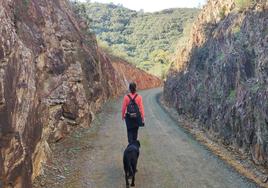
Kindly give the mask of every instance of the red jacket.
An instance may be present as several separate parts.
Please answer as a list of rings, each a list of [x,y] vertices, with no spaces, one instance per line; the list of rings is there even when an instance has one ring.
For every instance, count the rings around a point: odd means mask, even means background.
[[[142,100],[142,96],[140,95],[138,95],[135,99],[135,101],[137,104],[139,108],[141,115],[143,122],[144,120],[144,109]],[[126,94],[123,100],[122,109],[122,119],[126,119],[125,118],[127,107],[130,101],[129,97]],[[137,93],[132,94],[132,93],[127,94],[130,95],[131,98],[133,99],[136,94]]]

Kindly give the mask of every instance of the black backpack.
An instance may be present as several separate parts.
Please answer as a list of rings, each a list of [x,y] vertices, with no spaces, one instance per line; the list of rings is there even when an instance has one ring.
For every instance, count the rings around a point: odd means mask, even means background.
[[[139,108],[136,102],[135,101],[135,100],[138,95],[139,94],[136,94],[133,99],[132,99],[130,95],[126,95],[129,97],[130,101],[127,107],[127,116],[132,119],[136,119],[140,117],[141,116]]]

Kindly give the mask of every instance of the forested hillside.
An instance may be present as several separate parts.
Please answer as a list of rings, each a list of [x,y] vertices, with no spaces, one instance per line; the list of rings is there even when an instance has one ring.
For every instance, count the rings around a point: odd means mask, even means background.
[[[183,37],[183,34],[190,34],[187,30],[197,15],[199,11],[198,9],[171,9],[153,13],[145,13],[142,11],[137,12],[123,7],[112,4],[88,3],[77,3],[76,1],[75,6],[76,12],[83,16],[91,27],[89,32],[96,32],[99,44],[105,49],[111,53],[127,60],[135,64],[139,67],[153,74],[160,76],[166,71],[170,59],[175,50],[179,40]]]

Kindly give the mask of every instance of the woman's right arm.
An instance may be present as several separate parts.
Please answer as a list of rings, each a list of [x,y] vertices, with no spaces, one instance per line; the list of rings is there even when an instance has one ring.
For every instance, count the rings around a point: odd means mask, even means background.
[[[122,109],[122,120],[126,119],[125,118],[126,106],[127,106],[126,95],[123,100]]]

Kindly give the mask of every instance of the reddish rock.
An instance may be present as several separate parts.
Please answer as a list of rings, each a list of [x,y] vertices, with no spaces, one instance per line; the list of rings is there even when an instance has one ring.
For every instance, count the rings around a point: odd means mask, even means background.
[[[114,57],[111,57],[112,64],[117,73],[118,73],[120,78],[123,78],[124,82],[123,86],[124,85],[127,89],[130,82],[134,82],[137,83],[137,88],[140,90],[159,87],[162,85],[162,80],[157,77],[147,73],[122,59]]]
[[[42,172],[42,164],[46,162],[51,154],[49,143],[60,140],[74,128],[78,126],[88,127],[93,119],[95,114],[106,100],[121,93],[125,90],[125,85],[121,78],[122,73],[118,73],[113,67],[109,59],[99,52],[94,35],[84,35],[85,27],[72,12],[68,0],[16,0],[12,1],[0,0],[0,87],[0,182],[11,187],[28,188],[32,187],[32,180]]]

